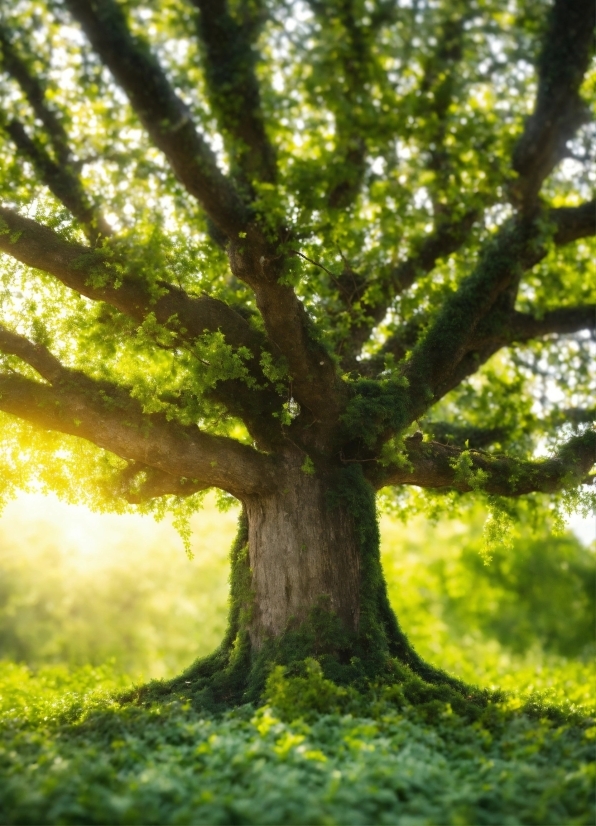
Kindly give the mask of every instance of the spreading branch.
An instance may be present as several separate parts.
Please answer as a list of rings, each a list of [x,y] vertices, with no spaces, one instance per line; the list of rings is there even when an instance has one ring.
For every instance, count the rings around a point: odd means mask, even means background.
[[[275,154],[266,134],[261,106],[260,91],[255,71],[256,55],[254,49],[254,44],[265,15],[261,3],[247,4],[240,13],[245,19],[237,20],[231,13],[227,0],[192,0],[199,11],[198,31],[204,54],[205,74],[211,106],[216,115],[230,155],[237,170],[242,184],[249,187],[253,179],[269,182],[274,182],[276,175]]]
[[[0,409],[42,428],[80,437],[129,461],[136,462],[178,479],[185,478],[202,487],[217,486],[241,498],[275,485],[275,466],[272,460],[235,440],[203,433],[198,428],[169,421],[163,414],[146,414],[126,388],[104,381],[95,381],[81,372],[64,367],[47,349],[5,329],[0,329],[0,350],[6,354],[16,356],[39,372],[49,384],[43,384],[16,373],[0,373]]]
[[[361,300],[369,285],[363,279],[350,294],[349,303],[360,302],[360,310],[365,320],[354,325],[350,333],[350,341],[345,350],[343,366],[347,369],[357,369],[355,358],[359,353],[375,327],[382,321],[395,298],[410,288],[419,279],[433,270],[439,260],[456,252],[465,243],[479,212],[475,209],[453,218],[443,215],[438,218],[434,231],[418,243],[410,256],[391,269],[379,285],[381,296],[374,303]]]
[[[481,491],[492,495],[509,496],[519,496],[534,492],[551,493],[583,483],[591,483],[594,478],[587,475],[596,462],[596,430],[588,430],[584,434],[572,438],[560,448],[556,455],[549,459],[534,461],[525,461],[475,450],[464,450],[435,442],[426,442],[414,437],[406,440],[406,456],[402,466],[373,469],[369,472],[371,480],[377,489],[389,485],[411,484],[425,488],[447,488],[462,492]]]
[[[538,88],[534,111],[528,119],[513,156],[513,167],[518,176],[512,190],[513,199],[524,211],[533,209],[542,183],[565,154],[566,145],[578,129],[588,118],[587,109],[580,96],[579,92],[593,49],[596,7],[592,0],[555,0],[551,9],[538,65]]]
[[[362,124],[362,112],[366,109],[368,89],[370,81],[370,42],[381,20],[371,20],[367,27],[357,18],[355,4],[352,0],[332,4],[309,0],[309,4],[323,32],[328,31],[328,37],[341,38],[341,46],[338,50],[340,71],[329,79],[333,86],[333,93],[329,102],[335,121],[335,144],[333,174],[327,194],[327,204],[333,209],[346,209],[354,203],[361,190],[366,170],[366,130]],[[336,30],[339,22],[341,34]]]
[[[53,230],[8,208],[0,207],[0,251],[30,267],[44,271],[78,293],[96,301],[103,301],[140,322],[153,312],[158,323],[166,325],[193,340],[206,331],[222,330],[228,343],[234,347],[246,346],[257,355],[263,342],[261,337],[242,316],[222,301],[205,296],[191,296],[178,287],[161,282],[157,290],[139,273],[126,272],[126,262],[104,250],[94,250],[86,246],[68,241]]]
[[[577,207],[566,207],[550,210],[549,217],[555,228],[553,239],[556,245],[561,246],[583,238],[596,235],[596,198]]]
[[[140,504],[149,500],[167,495],[173,495],[185,498],[208,488],[210,486],[198,481],[172,475],[148,466],[133,462],[129,462],[128,466],[119,473],[115,481],[111,484],[109,493],[122,498],[130,504]]]
[[[70,164],[62,166],[55,162],[39,141],[29,137],[22,123],[14,119],[2,126],[12,140],[19,154],[31,162],[40,178],[53,194],[83,226],[91,243],[95,243],[102,237],[109,237],[112,233],[111,228],[94,204],[89,200],[77,175]]]
[[[222,332],[229,346],[248,348],[252,357],[246,366],[263,385],[259,364],[264,340],[248,321],[224,302],[204,295],[191,296],[181,289],[165,282],[153,287],[139,272],[127,272],[126,261],[111,255],[108,250],[95,250],[80,244],[69,242],[52,230],[7,208],[0,207],[0,251],[30,267],[44,271],[78,293],[96,301],[104,301],[141,324],[152,313],[158,323],[175,334],[174,346],[186,343],[192,344],[205,332]],[[246,384],[231,381],[218,383],[213,395],[229,408],[231,412],[244,418],[254,436],[266,442],[266,435],[276,428],[272,413],[279,408],[279,396],[270,389],[249,389]]]
[[[43,126],[45,134],[54,153],[54,158],[41,141],[29,135],[20,120],[0,117],[0,124],[11,139],[20,155],[32,164],[40,179],[83,226],[91,243],[96,243],[100,237],[111,236],[111,228],[99,210],[87,196],[74,165],[74,157],[69,144],[68,136],[57,113],[48,105],[44,88],[32,72],[28,64],[16,50],[7,32],[0,26],[0,64],[19,85],[37,118]]]
[[[143,40],[131,34],[121,8],[115,0],[66,0],[67,7],[83,29],[93,48],[126,94],[133,109],[156,146],[164,153],[176,175],[191,195],[198,200],[217,227],[228,236],[235,237],[244,230],[247,220],[247,212],[231,182],[218,167],[215,156],[205,139],[197,130],[188,108],[173,90],[162,68]]]
[[[229,254],[233,273],[254,291],[257,307],[262,316],[269,341],[275,350],[286,360],[295,398],[306,411],[300,422],[312,427],[311,433],[319,432],[323,438],[335,427],[346,392],[339,378],[334,360],[314,332],[307,311],[291,286],[283,283],[284,268],[286,264],[285,255],[277,253],[277,248],[264,240],[259,228],[251,227],[246,238],[229,243]]]
[[[0,26],[0,63],[7,72],[19,85],[38,119],[43,125],[50,139],[59,163],[65,165],[70,162],[71,156],[68,136],[58,115],[47,103],[45,87],[31,71],[27,63],[17,51],[4,27]]]
[[[596,333],[596,304],[577,306],[563,307],[552,310],[536,317],[529,314],[518,312],[513,312],[510,319],[509,327],[505,332],[505,336],[509,343],[523,342],[553,334],[562,335],[572,334],[584,330]]]
[[[338,404],[329,406],[329,389],[338,386],[333,363],[326,351],[312,340],[307,314],[291,288],[278,283],[280,272],[273,259],[278,258],[277,248],[264,240],[260,230],[247,224],[247,213],[231,183],[218,168],[213,154],[192,123],[189,112],[171,88],[161,68],[144,43],[130,34],[120,7],[112,0],[95,3],[91,0],[67,0],[68,7],[83,28],[94,48],[128,96],[132,106],[155,143],[164,153],[189,192],[197,197],[213,221],[230,239],[230,256],[233,273],[253,289],[271,341],[287,359],[297,399],[319,419],[337,416]]]
[[[536,247],[537,230],[528,222],[516,221],[502,227],[497,236],[486,245],[474,271],[462,281],[458,288],[444,303],[434,322],[416,346],[402,371],[410,386],[411,421],[417,419],[437,398],[438,388],[449,380],[469,350],[479,323],[488,315],[500,295],[509,288],[516,288],[520,273],[536,263],[545,253],[537,254]]]
[[[513,341],[512,330],[508,330],[521,276],[545,257],[548,251],[539,221],[518,218],[506,224],[485,246],[474,271],[462,281],[458,288],[444,303],[436,319],[418,343],[403,371],[411,386],[411,421],[415,420],[435,401],[459,383],[502,346]],[[578,239],[580,233],[592,236],[596,230],[594,223],[585,219],[586,205],[572,209],[552,210],[545,214],[546,224],[555,226],[554,240],[562,245]]]

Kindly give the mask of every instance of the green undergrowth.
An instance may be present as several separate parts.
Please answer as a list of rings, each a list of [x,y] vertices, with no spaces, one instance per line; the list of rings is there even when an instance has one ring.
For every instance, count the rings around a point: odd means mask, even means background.
[[[327,681],[316,660],[308,660],[301,673],[291,676],[279,666],[270,673],[262,705],[244,705],[220,715],[203,711],[182,696],[170,696],[167,702],[139,705],[119,702],[126,681],[106,668],[72,670],[45,666],[34,673],[25,667],[5,663],[0,673],[0,822],[8,824],[137,824],[505,824],[593,824],[594,754],[596,727],[586,708],[547,707],[539,697],[505,696],[485,704],[456,703],[428,694],[426,684],[404,668],[393,686],[370,686],[365,693]]]

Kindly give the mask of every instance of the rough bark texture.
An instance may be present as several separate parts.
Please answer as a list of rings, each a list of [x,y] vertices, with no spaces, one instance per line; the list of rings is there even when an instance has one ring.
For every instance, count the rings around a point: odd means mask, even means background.
[[[468,691],[467,687],[421,660],[411,647],[390,606],[380,560],[379,536],[373,488],[355,464],[317,476],[303,473],[295,457],[286,466],[287,485],[275,494],[245,501],[238,532],[231,554],[230,606],[228,630],[220,648],[209,657],[199,660],[174,681],[149,685],[134,694],[134,699],[152,699],[174,691],[189,695],[198,706],[216,709],[260,699],[271,667],[279,663],[294,673],[302,672],[307,658],[316,657],[326,676],[339,684],[366,687],[373,683],[393,683],[405,674],[462,696]]]
[[[360,617],[360,565],[358,540],[353,519],[344,507],[331,505],[324,481],[315,476],[304,473],[293,461],[287,469],[287,480],[285,485],[269,496],[252,497],[245,501],[248,520],[249,554],[254,596],[254,608],[250,628],[252,646],[258,651],[268,637],[278,637],[288,628],[297,626],[306,620],[313,608],[322,605],[338,617],[348,631],[357,631]]]

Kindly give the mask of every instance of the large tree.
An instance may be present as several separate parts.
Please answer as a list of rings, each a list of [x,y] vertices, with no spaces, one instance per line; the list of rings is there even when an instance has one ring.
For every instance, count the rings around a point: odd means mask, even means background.
[[[32,477],[68,494],[118,505],[194,507],[201,491],[215,487],[242,501],[244,514],[232,558],[230,627],[220,651],[185,674],[184,682],[233,702],[259,690],[266,662],[317,656],[336,679],[380,678],[401,661],[430,681],[445,679],[414,654],[389,607],[379,556],[375,498],[379,490],[434,490],[448,507],[462,494],[486,498],[502,514],[507,498],[566,493],[591,483],[596,447],[590,350],[596,315],[594,162],[594,0],[436,0],[18,0],[0,12],[2,206],[0,237],[3,267],[0,394],[5,488],[16,488]]]

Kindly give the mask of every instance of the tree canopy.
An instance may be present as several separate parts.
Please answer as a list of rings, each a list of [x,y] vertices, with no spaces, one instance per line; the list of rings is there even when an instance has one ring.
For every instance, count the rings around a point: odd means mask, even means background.
[[[119,507],[123,503],[180,502],[212,486],[243,500],[279,487],[278,458],[287,448],[300,453],[303,473],[314,474],[322,464],[357,465],[375,489],[408,487],[501,497],[591,488],[596,450],[593,359],[596,300],[594,165],[596,68],[593,61],[593,0],[474,0],[470,2],[411,0],[166,0],[18,0],[0,13],[1,252],[0,403],[2,414],[2,483],[7,493],[34,478],[56,490]]]

